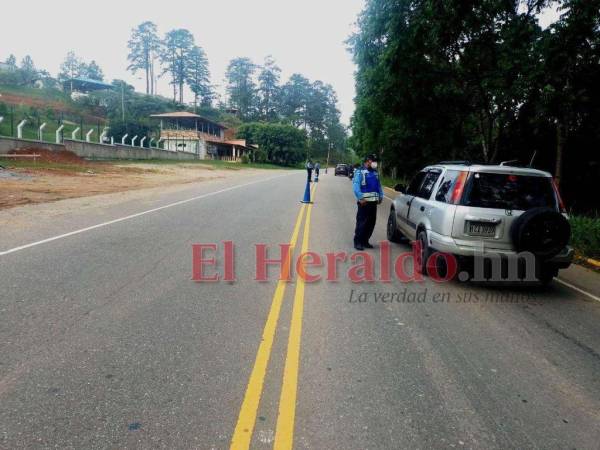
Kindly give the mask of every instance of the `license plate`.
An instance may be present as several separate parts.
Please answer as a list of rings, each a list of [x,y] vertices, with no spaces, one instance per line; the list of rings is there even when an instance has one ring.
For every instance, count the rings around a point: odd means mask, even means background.
[[[477,222],[469,222],[468,227],[468,233],[471,235],[483,236],[488,237],[494,237],[496,232],[496,225],[492,224]]]

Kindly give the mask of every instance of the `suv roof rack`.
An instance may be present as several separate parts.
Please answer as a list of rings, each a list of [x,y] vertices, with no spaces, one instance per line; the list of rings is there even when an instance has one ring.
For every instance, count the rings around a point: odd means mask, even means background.
[[[470,161],[466,160],[459,160],[453,161],[449,160],[451,161],[442,161],[437,164],[442,165],[463,165],[470,166],[472,163]]]
[[[517,165],[512,163],[518,163],[519,161],[518,159],[514,159],[514,160],[503,161],[498,164],[501,166],[510,166],[517,167]]]

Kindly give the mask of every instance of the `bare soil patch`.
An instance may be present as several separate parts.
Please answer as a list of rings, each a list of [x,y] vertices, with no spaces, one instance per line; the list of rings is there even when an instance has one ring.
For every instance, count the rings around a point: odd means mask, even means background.
[[[216,169],[212,166],[193,163],[163,164],[139,163],[122,165],[106,162],[85,161],[70,152],[49,152],[38,149],[26,149],[17,151],[27,154],[36,153],[44,156],[34,165],[32,161],[27,163],[10,161],[0,158],[0,164],[6,168],[0,170],[6,176],[0,176],[0,210],[21,205],[54,201],[69,198],[83,197],[109,193],[197,182],[218,178],[235,176],[236,171]]]

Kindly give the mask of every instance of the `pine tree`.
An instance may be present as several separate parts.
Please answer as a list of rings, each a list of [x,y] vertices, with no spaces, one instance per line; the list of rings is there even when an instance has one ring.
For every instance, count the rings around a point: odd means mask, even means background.
[[[173,87],[174,101],[177,101],[177,92],[179,95],[179,102],[183,104],[183,90],[189,70],[190,60],[190,54],[194,46],[194,37],[187,29],[176,29],[168,32],[165,37],[162,48],[161,60],[165,66],[162,74],[170,74]]]
[[[208,60],[204,51],[200,46],[194,46],[189,53],[187,66],[186,81],[191,90],[194,94],[194,107],[196,108],[199,102],[204,105],[209,105],[212,100],[212,96],[210,82],[210,76]]]
[[[259,86],[258,90],[260,98],[260,111],[262,119],[269,121],[275,119],[277,115],[277,102],[280,90],[279,83],[281,70],[276,64],[273,58],[269,55],[265,59],[260,73],[258,78],[259,82]]]
[[[99,65],[93,60],[88,64],[84,64],[82,72],[84,72],[85,76],[86,77],[94,80],[103,81],[104,77],[103,72]]]
[[[254,74],[257,67],[249,58],[242,57],[231,60],[226,70],[227,90],[229,98],[229,102],[231,106],[237,108],[240,112],[241,117],[245,119],[250,118],[253,114],[257,103],[256,86],[254,79]]]
[[[30,84],[37,78],[38,72],[32,59],[28,54],[21,60],[20,72],[23,84]]]
[[[19,67],[17,67],[17,62],[16,57],[12,54],[7,58],[6,63],[9,67],[11,70],[15,70]]]
[[[146,94],[154,94],[154,63],[156,56],[160,49],[160,40],[157,33],[157,27],[153,22],[147,21],[142,23],[132,30],[132,34],[128,44],[129,51],[128,60],[130,63],[127,69],[131,71],[135,74],[138,70],[144,70],[146,79]]]

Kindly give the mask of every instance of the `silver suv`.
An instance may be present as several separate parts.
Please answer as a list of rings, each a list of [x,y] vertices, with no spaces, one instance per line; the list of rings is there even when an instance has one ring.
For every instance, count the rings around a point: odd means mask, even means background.
[[[514,257],[519,260],[521,255],[533,255],[535,262],[535,278],[544,283],[549,283],[560,269],[568,267],[573,259],[573,250],[567,245],[570,237],[570,228],[567,215],[554,180],[549,173],[530,168],[514,167],[503,164],[497,165],[472,165],[467,162],[444,162],[424,168],[416,175],[408,186],[396,185],[395,190],[399,192],[391,207],[387,228],[388,241],[399,242],[403,240],[418,241],[421,254],[416,269],[425,274],[427,260],[434,251],[454,255],[458,261],[461,269],[473,269],[473,256],[482,255],[484,261],[492,257],[500,259]]]

